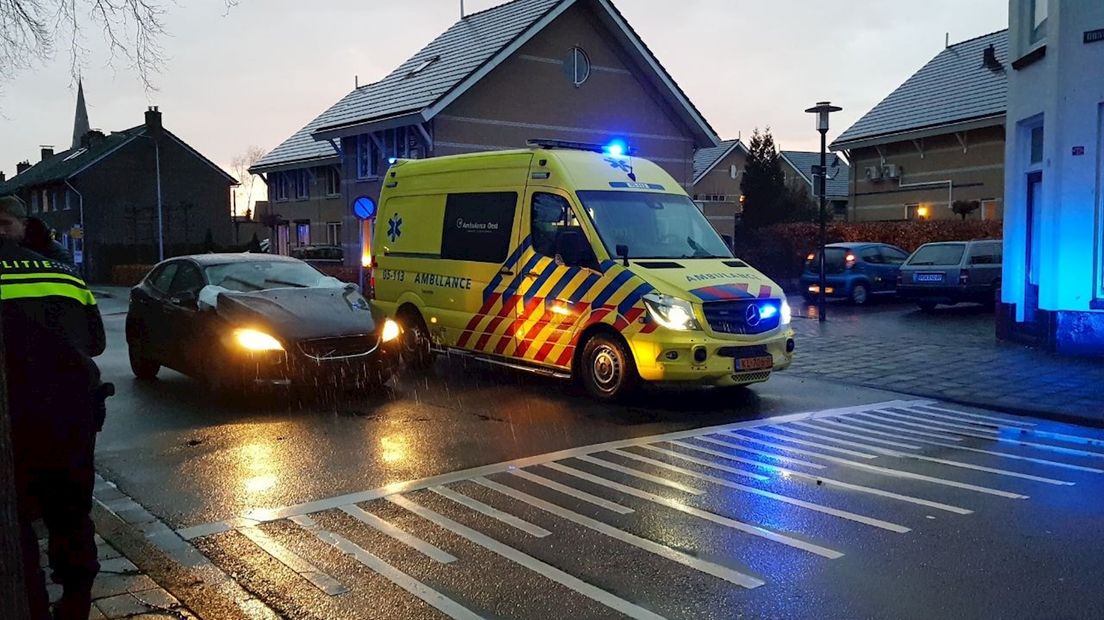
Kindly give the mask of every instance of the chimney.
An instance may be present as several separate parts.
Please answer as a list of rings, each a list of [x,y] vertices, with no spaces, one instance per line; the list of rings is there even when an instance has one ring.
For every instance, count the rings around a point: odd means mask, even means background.
[[[2,171],[0,171],[0,183],[2,183],[6,181],[6,174]]]
[[[983,67],[995,71],[1003,71],[1003,64],[997,59],[994,45],[990,44],[983,52]]]
[[[162,129],[162,116],[159,110],[158,106],[150,106],[145,113],[145,126],[149,129],[155,131]]]
[[[24,161],[17,163],[16,171],[17,169],[16,175],[21,174],[32,167],[28,160],[24,160]]]
[[[94,147],[100,143],[106,138],[102,131],[93,129],[85,133],[80,140],[80,146],[87,149]]]
[[[40,145],[41,160],[44,161],[54,156],[54,152],[52,145]]]

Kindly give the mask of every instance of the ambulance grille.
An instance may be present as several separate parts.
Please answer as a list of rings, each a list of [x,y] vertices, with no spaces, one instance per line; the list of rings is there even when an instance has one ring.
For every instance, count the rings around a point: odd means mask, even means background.
[[[778,327],[780,323],[780,312],[769,318],[762,319],[755,325],[748,325],[748,307],[754,304],[760,304],[766,301],[772,301],[776,306],[781,303],[777,300],[758,300],[749,300],[709,302],[703,304],[703,313],[713,332],[729,334],[750,335],[768,332]]]

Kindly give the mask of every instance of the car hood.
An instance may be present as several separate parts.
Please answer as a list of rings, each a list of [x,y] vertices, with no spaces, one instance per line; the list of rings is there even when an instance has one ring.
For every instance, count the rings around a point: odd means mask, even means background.
[[[369,333],[374,332],[376,325],[369,304],[353,286],[342,288],[275,289],[248,293],[223,292],[218,295],[217,313],[236,327],[255,327],[270,330],[273,334],[289,340],[297,340]]]
[[[640,261],[630,267],[635,274],[652,284],[659,292],[686,299],[693,302],[706,302],[761,298],[778,298],[785,297],[782,288],[761,273],[737,259],[682,259],[684,260]]]

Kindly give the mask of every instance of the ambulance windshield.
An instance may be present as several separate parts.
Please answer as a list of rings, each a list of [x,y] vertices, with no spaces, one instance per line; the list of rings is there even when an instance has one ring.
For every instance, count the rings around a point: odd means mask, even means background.
[[[610,256],[616,256],[616,246],[627,245],[630,259],[653,259],[732,258],[732,253],[695,204],[685,195],[619,191],[579,191],[578,196],[594,224]]]

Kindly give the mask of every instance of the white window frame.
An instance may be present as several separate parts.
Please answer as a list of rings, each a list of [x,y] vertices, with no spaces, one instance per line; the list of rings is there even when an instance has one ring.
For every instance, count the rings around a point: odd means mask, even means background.
[[[338,246],[342,245],[342,240],[341,236],[342,232],[342,222],[337,221],[326,222],[326,235],[328,244]]]
[[[293,222],[295,235],[295,247],[303,247],[311,244],[311,224],[308,222]],[[305,231],[305,236],[301,233]]]
[[[310,171],[306,169],[300,169],[295,171],[294,176],[294,195],[296,200],[300,201],[309,200],[310,196]]]
[[[1028,27],[1027,31],[1028,51],[1038,46],[1046,43],[1047,37],[1047,28],[1049,19],[1048,10],[1048,6],[1049,0],[1032,0],[1027,3],[1026,10],[1027,10],[1025,23]]]
[[[40,210],[40,197],[39,193],[37,189],[31,191],[31,212],[37,214]]]
[[[276,178],[274,180],[274,201],[279,202],[285,202],[289,200],[289,190],[288,173],[284,172],[275,173]]]
[[[378,178],[379,174],[379,150],[373,137],[368,134],[361,134],[356,137],[356,146],[355,150],[356,158],[355,162],[357,179],[361,180]]]

